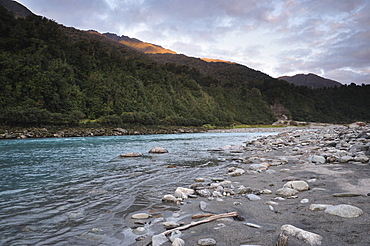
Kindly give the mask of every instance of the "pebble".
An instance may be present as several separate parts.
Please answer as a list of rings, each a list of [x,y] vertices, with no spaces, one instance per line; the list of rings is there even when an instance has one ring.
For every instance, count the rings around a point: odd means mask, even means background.
[[[207,246],[216,245],[216,240],[215,240],[212,238],[205,238],[203,239],[199,239],[198,241],[198,245]]]
[[[250,227],[256,228],[260,228],[262,227],[258,225],[253,223],[243,223],[246,225]]]
[[[136,213],[138,214],[134,214],[130,217],[133,219],[146,219],[150,218],[150,215],[146,213]]]
[[[284,184],[283,188],[290,188],[294,189],[298,191],[304,191],[309,190],[309,186],[307,182],[303,181],[290,181],[285,184]]]
[[[258,196],[254,194],[247,194],[246,196],[249,200],[254,201],[261,200],[261,197]]]
[[[309,199],[305,198],[301,200],[300,203],[304,203],[302,204],[307,203],[309,202]]]
[[[281,188],[277,190],[276,193],[278,195],[280,195],[284,197],[288,197],[296,195],[298,192],[297,190],[290,188]]]

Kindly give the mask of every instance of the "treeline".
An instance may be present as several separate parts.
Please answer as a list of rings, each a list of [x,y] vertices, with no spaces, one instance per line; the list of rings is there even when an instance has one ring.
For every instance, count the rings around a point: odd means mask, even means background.
[[[370,119],[369,113],[364,106],[369,106],[369,99],[363,99],[360,104],[358,100],[360,95],[369,95],[369,86],[344,86],[334,91],[330,89],[314,90],[292,86],[288,83],[276,80],[256,71],[246,74],[242,67],[230,77],[234,69],[222,67],[218,72],[206,73],[203,68],[166,62],[162,63],[144,54],[92,32],[86,32],[64,27],[51,20],[38,16],[17,19],[9,12],[0,6],[0,124],[15,126],[96,124],[117,126],[127,124],[200,126],[204,124],[225,125],[234,123],[255,124],[270,124],[276,119],[270,108],[277,100],[290,110],[293,119],[333,122],[341,122]],[[335,102],[340,96],[344,96],[339,103]]]

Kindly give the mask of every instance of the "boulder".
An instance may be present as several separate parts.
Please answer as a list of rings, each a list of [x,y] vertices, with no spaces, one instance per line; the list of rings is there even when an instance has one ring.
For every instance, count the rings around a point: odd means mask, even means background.
[[[363,214],[363,212],[361,209],[351,205],[344,204],[341,204],[333,206],[328,206],[325,210],[324,212],[334,215],[342,217],[349,218],[357,217]]]
[[[159,154],[168,153],[168,150],[166,148],[162,147],[156,147],[152,148],[149,152],[150,153],[154,153]]]

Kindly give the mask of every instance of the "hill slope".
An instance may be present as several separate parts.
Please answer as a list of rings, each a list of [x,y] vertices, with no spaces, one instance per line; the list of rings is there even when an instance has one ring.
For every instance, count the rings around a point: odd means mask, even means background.
[[[0,0],[0,5],[3,6],[10,11],[11,11],[16,15],[14,16],[24,18],[26,17],[33,14],[30,10],[21,4],[15,1],[11,0]]]
[[[284,80],[295,85],[300,86],[305,86],[313,88],[335,87],[337,86],[338,87],[342,85],[342,84],[336,81],[324,78],[314,74],[310,73],[308,74],[299,74],[292,76],[284,76],[277,78],[283,80]]]
[[[0,6],[0,68],[0,124],[15,125],[68,125],[96,122],[105,125],[144,124],[191,125],[196,126],[207,124],[226,125],[235,123],[256,124],[272,123],[275,119],[272,110],[278,109],[292,119],[302,121],[337,122],[348,122],[356,120],[370,120],[370,86],[359,86],[353,85],[321,89],[298,87],[242,65],[222,62],[207,62],[201,59],[175,54],[147,54],[121,42],[125,37],[119,37],[115,40],[104,35],[93,31],[83,31],[65,27],[43,17],[32,15],[19,19]]]

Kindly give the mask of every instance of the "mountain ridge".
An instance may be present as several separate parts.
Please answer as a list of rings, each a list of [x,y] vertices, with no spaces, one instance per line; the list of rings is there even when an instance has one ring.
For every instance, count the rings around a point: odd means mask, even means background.
[[[278,77],[278,79],[286,81],[289,83],[299,86],[306,86],[312,88],[336,87],[342,86],[343,85],[339,82],[329,79],[320,76],[312,73],[307,73],[309,74],[297,74],[293,76],[284,76]]]

